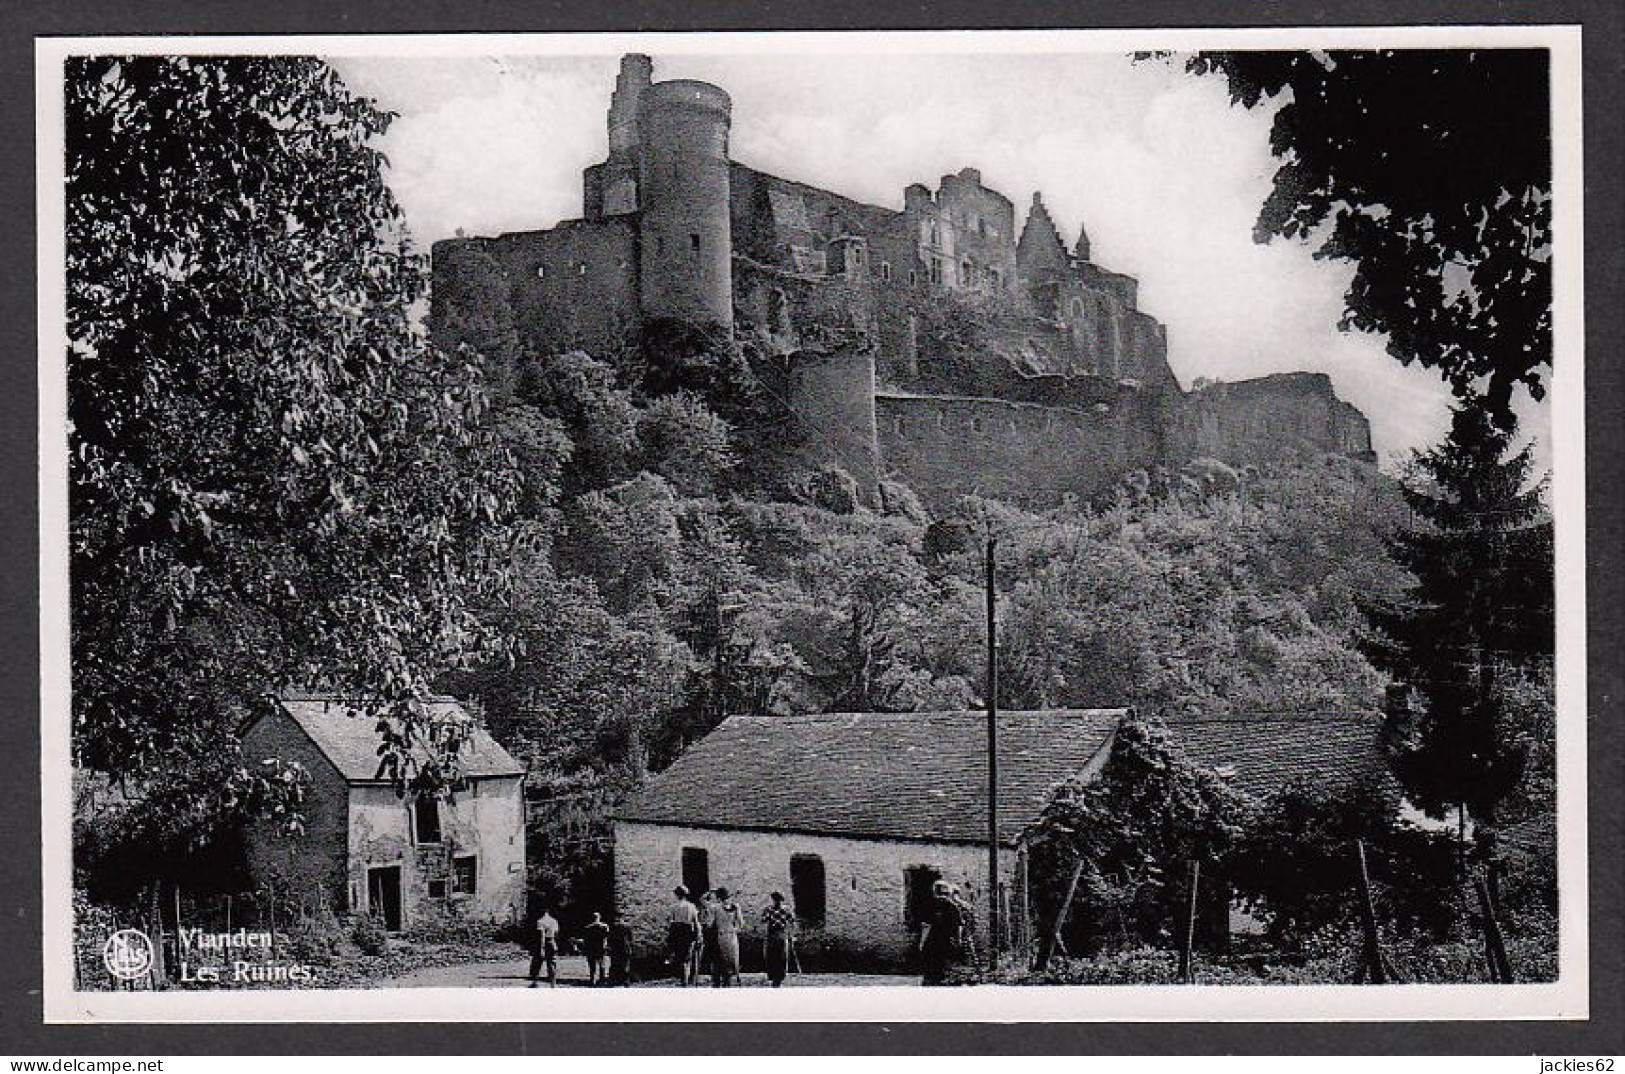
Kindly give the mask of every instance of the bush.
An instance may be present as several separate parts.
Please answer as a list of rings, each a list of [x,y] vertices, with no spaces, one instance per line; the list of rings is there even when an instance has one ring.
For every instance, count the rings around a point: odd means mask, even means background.
[[[381,921],[375,916],[368,914],[358,914],[353,916],[350,930],[351,938],[362,953],[375,956],[383,954],[387,946],[387,934]]]
[[[1356,919],[1358,882],[1357,839],[1365,843],[1367,868],[1379,920],[1398,935],[1419,934],[1427,940],[1443,940],[1464,915],[1453,842],[1448,835],[1422,830],[1399,821],[1397,796],[1380,784],[1368,783],[1342,795],[1331,795],[1296,781],[1257,805],[1226,864],[1227,873],[1250,912],[1265,920],[1271,940],[1298,949],[1321,930],[1338,931]]]

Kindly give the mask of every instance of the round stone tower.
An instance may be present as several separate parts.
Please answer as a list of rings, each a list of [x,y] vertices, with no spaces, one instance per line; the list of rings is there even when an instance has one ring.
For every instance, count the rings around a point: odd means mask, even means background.
[[[641,95],[639,106],[640,167],[639,171],[640,300],[644,318],[666,318],[713,324],[732,330],[730,187],[728,147],[731,107],[729,96],[717,86],[691,79],[652,83]]]

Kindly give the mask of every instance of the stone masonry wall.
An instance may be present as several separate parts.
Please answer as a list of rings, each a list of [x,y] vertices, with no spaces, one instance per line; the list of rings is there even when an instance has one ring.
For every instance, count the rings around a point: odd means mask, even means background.
[[[1063,409],[989,399],[882,394],[875,401],[882,465],[936,509],[944,507],[960,494],[977,493],[1020,505],[1041,506],[1055,503],[1067,494],[1086,497],[1113,485],[1126,472],[1155,465],[1163,456],[1160,434],[1163,422],[1154,399],[1136,393],[1115,404],[1100,403],[1086,410]]]
[[[303,806],[305,829],[298,835],[281,834],[267,821],[254,822],[245,832],[246,854],[250,874],[256,884],[270,884],[308,898],[319,892],[336,911],[346,910],[345,862],[348,844],[347,815],[347,786],[345,780],[294,721],[279,710],[256,721],[243,735],[242,747],[245,761],[252,767],[264,759],[274,758],[302,765],[310,779]]]
[[[1268,463],[1323,453],[1339,454],[1375,463],[1368,422],[1358,409],[1337,397],[1329,377],[1318,373],[1286,373],[1240,382],[1215,384],[1189,394],[1184,400],[1173,443],[1179,461],[1196,456],[1214,457],[1233,464]]]
[[[708,829],[616,821],[614,846],[615,914],[632,924],[639,956],[656,956],[664,939],[665,912],[682,877],[682,852],[685,847],[707,851],[711,886],[727,886],[747,918],[741,948],[747,965],[760,965],[760,914],[775,889],[791,897],[790,856],[810,853],[823,860],[827,913],[822,927],[804,928],[798,945],[807,970],[830,964],[904,967],[915,935],[906,920],[906,869],[917,866],[935,867],[949,883],[959,884],[985,923],[987,851],[980,845],[849,839],[824,835]],[[1002,852],[1003,883],[1012,891],[1017,857],[1013,849]]]
[[[351,840],[348,874],[350,899],[357,910],[367,911],[367,868],[395,865],[401,866],[403,922],[407,928],[435,908],[427,887],[431,879],[451,879],[453,857],[478,856],[476,895],[450,894],[443,905],[470,917],[504,921],[522,909],[525,858],[521,782],[517,777],[472,781],[470,787],[457,795],[455,803],[440,802],[442,841],[438,844],[413,844],[410,799],[399,799],[390,785],[363,784],[352,787],[349,812]]]

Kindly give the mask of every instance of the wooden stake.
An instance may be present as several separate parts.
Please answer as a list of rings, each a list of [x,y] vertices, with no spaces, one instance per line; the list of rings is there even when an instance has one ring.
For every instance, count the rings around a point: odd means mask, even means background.
[[[1388,979],[1384,963],[1368,875],[1365,850],[1362,840],[1356,840],[1358,860],[1358,875],[1359,907],[1364,937],[1363,965],[1361,974],[1355,983],[1361,983],[1366,980],[1374,984],[1386,984]]]
[[[1514,979],[1488,886],[1482,875],[1474,877],[1474,885],[1478,900],[1490,967],[1492,981],[1499,983],[1513,983]]]
[[[1199,884],[1200,880],[1200,860],[1192,860],[1186,928],[1180,953],[1179,976],[1181,983],[1193,983],[1192,955],[1197,914]]]
[[[1064,930],[1085,863],[1084,858],[1080,855],[1076,860],[1070,875],[1066,890],[1045,943],[1040,948],[1034,969],[1043,970],[1056,950],[1060,949]]]

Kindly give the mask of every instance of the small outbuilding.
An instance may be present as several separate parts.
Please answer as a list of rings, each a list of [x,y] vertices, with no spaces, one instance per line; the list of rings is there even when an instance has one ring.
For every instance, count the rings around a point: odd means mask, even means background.
[[[988,893],[987,733],[985,712],[958,711],[925,713],[850,713],[777,717],[732,716],[624,803],[614,818],[615,913],[633,926],[642,954],[652,954],[662,940],[667,907],[679,882],[695,894],[724,885],[747,913],[747,935],[753,938],[771,891],[787,895],[799,922],[802,949],[824,966],[899,966],[907,961],[921,911],[937,879],[959,886],[985,929]],[[1088,778],[1103,766],[1126,709],[1005,711],[999,714],[999,897],[1009,943],[1030,938],[1024,833],[1040,814],[1055,784],[1073,776]],[[760,945],[746,940],[747,956]]]
[[[429,721],[467,721],[471,731],[460,752],[462,779],[449,797],[408,793],[403,797],[379,770],[377,716],[368,715],[362,702],[328,694],[281,698],[274,710],[256,719],[243,733],[244,756],[250,765],[268,757],[301,764],[309,776],[303,808],[304,833],[288,836],[268,824],[252,825],[246,835],[246,856],[253,880],[298,895],[325,899],[339,912],[375,914],[389,931],[399,931],[434,914],[481,920],[508,920],[522,911],[526,877],[523,783],[524,769],[454,699],[440,698],[423,703]]]

